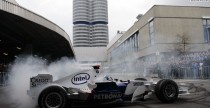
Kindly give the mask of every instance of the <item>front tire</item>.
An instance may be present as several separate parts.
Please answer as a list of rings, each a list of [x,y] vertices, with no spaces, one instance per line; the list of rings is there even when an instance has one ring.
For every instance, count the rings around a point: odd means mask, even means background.
[[[38,101],[39,108],[63,108],[67,107],[68,103],[67,101],[68,101],[66,92],[62,89],[58,87],[50,87],[46,89],[40,94]]]
[[[162,79],[164,80],[160,80],[157,84],[155,88],[155,93],[158,99],[163,102],[166,103],[172,103],[176,100],[178,96],[178,92],[179,92],[177,84],[172,80],[166,79]]]

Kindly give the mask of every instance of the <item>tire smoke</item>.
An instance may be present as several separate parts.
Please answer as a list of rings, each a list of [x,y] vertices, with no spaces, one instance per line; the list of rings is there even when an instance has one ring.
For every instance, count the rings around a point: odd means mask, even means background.
[[[33,100],[27,95],[27,90],[29,90],[30,84],[30,78],[37,75],[38,74],[49,74],[53,75],[53,80],[56,80],[63,77],[75,72],[80,71],[81,68],[79,66],[75,61],[65,57],[55,62],[49,64],[44,60],[37,57],[29,56],[27,57],[17,58],[14,62],[14,63],[9,66],[9,71],[10,75],[8,83],[9,83],[9,86],[6,88],[9,89],[5,91],[7,97],[9,101],[7,101],[7,104],[9,104],[15,107],[16,108],[35,108],[35,104]]]

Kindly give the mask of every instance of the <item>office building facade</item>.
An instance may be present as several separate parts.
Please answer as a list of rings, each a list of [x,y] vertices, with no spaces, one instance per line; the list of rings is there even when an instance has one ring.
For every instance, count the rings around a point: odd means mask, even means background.
[[[148,73],[156,71],[157,72],[162,72],[162,77],[183,78],[210,78],[210,71],[202,70],[204,71],[195,71],[198,73],[194,73],[190,71],[192,64],[196,63],[202,66],[205,65],[210,65],[205,61],[208,61],[210,56],[210,7],[186,6],[165,6],[157,5],[154,6],[140,18],[136,21],[134,25],[119,38],[110,44],[108,48],[108,61],[111,69],[116,72],[127,73],[137,72],[138,74],[145,75]],[[128,68],[132,67],[132,69]],[[176,69],[177,71],[173,71]],[[159,67],[159,69],[156,68]]]
[[[74,47],[106,47],[108,43],[108,17],[107,4],[107,0],[73,0],[73,25],[74,23],[73,30],[73,43]]]

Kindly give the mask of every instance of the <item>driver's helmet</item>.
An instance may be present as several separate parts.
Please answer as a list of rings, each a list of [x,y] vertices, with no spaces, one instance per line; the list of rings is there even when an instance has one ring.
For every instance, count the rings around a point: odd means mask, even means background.
[[[103,79],[103,81],[113,81],[112,77],[111,77],[107,75],[105,75]]]

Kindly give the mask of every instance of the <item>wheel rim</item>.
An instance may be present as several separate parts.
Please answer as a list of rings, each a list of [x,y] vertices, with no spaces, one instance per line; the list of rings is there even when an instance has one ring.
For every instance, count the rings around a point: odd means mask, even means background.
[[[59,93],[53,92],[51,93],[50,93],[46,96],[45,101],[46,106],[49,108],[59,108],[61,106],[63,99],[62,101],[62,97]]]
[[[170,84],[166,85],[165,89],[165,93],[167,97],[174,97],[176,93],[176,89],[174,85]]]

